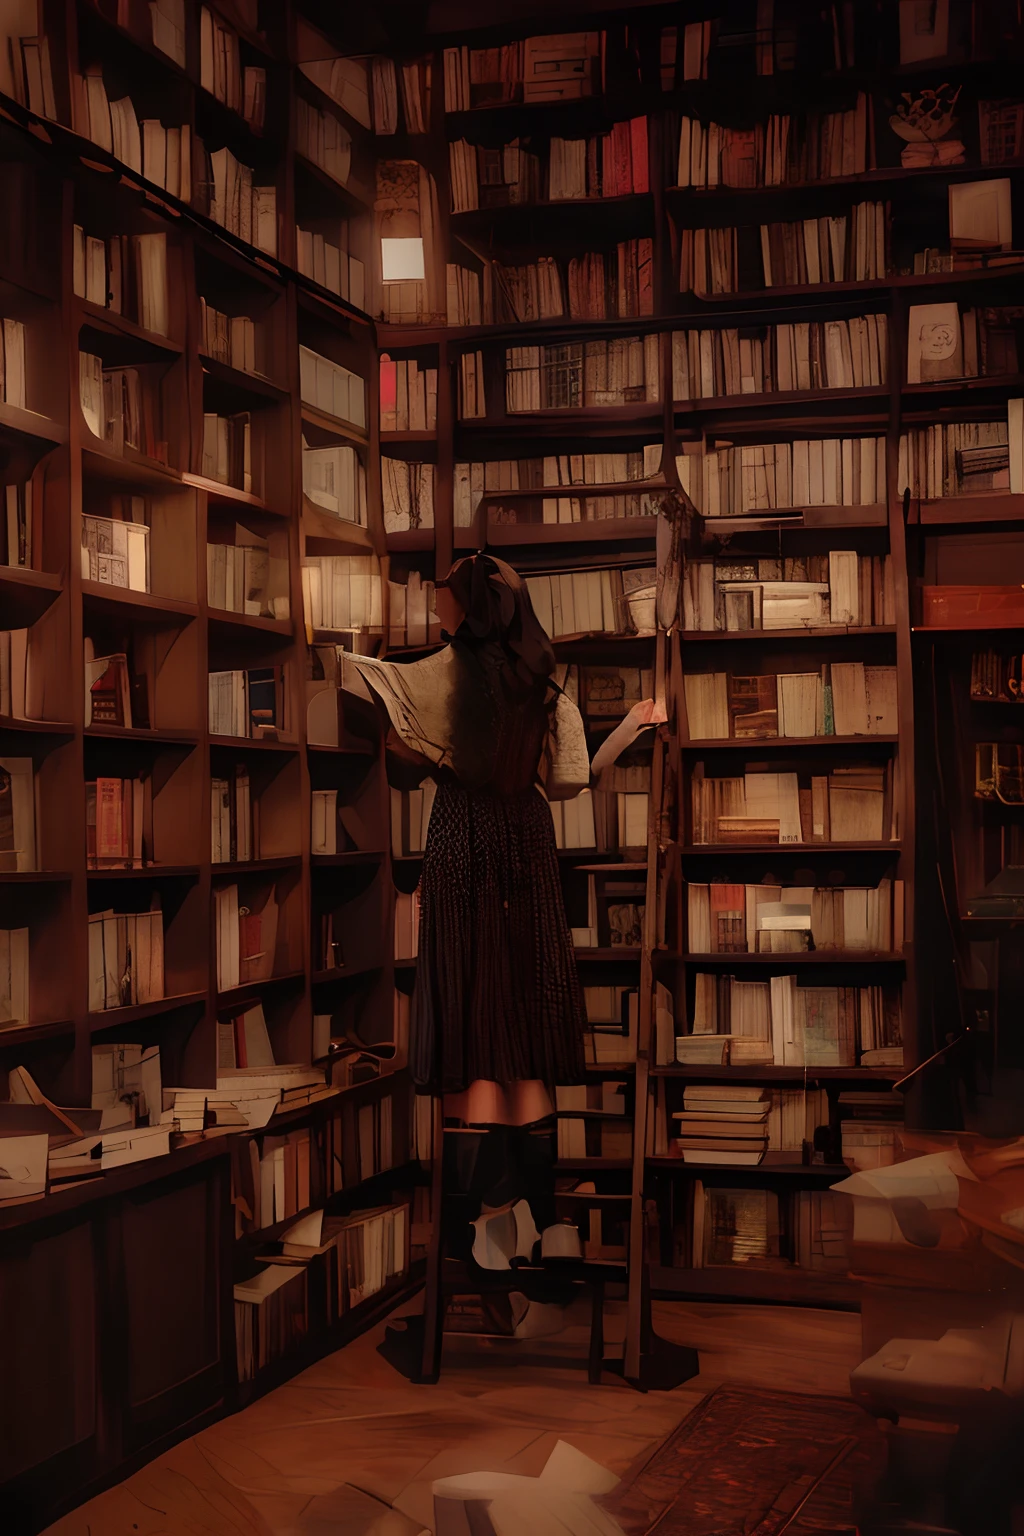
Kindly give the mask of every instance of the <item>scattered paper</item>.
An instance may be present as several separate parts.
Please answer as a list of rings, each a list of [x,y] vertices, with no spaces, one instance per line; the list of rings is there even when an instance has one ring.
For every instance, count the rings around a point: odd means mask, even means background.
[[[0,1202],[27,1198],[45,1193],[48,1149],[48,1136],[43,1134],[24,1136],[0,1138]]]

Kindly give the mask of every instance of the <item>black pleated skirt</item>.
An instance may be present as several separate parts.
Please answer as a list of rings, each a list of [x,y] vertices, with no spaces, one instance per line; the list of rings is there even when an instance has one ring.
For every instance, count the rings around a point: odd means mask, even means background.
[[[510,798],[471,792],[450,781],[437,784],[422,868],[420,931],[411,1043],[412,1078],[422,1091],[460,1093],[478,1078],[505,1084],[520,1080],[540,1080],[549,1087],[583,1081],[585,1010],[563,903],[551,813],[535,788]]]

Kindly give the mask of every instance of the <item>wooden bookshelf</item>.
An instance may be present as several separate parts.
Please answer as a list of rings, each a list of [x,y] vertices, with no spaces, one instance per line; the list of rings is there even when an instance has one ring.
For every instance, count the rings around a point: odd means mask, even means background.
[[[628,981],[641,992],[637,1062],[594,1067],[594,1078],[636,1077],[634,1157],[578,1160],[611,1199],[630,1181],[630,1315],[625,1374],[639,1382],[645,1195],[673,1170],[645,1159],[648,1129],[686,1082],[817,1083],[830,1089],[893,1081],[895,1069],[682,1066],[658,1060],[652,1030],[654,981],[670,987],[681,1031],[696,970],[878,975],[900,981],[906,1070],[936,1049],[952,976],[921,980],[915,957],[947,923],[934,876],[936,794],[934,662],[969,679],[972,648],[1000,646],[998,630],[948,633],[920,625],[919,589],[966,538],[980,540],[996,573],[1024,515],[1024,497],[1004,491],[911,498],[906,516],[898,473],[901,434],[935,422],[1000,420],[1024,386],[1024,370],[925,385],[907,383],[908,310],[915,302],[1012,305],[1020,265],[913,273],[917,245],[944,244],[948,184],[1005,176],[1019,201],[1024,161],[982,162],[976,102],[1017,95],[1018,56],[899,66],[896,0],[854,7],[854,59],[839,63],[830,24],[809,18],[786,65],[762,75],[753,47],[713,41],[702,79],[683,79],[683,24],[662,5],[602,9],[605,71],[593,94],[568,102],[494,101],[446,110],[444,48],[513,42],[543,30],[500,12],[458,38],[382,18],[380,33],[297,0],[218,0],[210,7],[237,38],[242,67],[266,71],[262,126],[203,86],[199,0],[187,0],[181,59],[154,44],[148,7],[101,0],[38,0],[53,73],[53,111],[2,97],[0,178],[14,214],[0,240],[0,313],[26,327],[26,401],[0,404],[0,462],[6,484],[32,487],[34,543],[30,564],[0,566],[2,623],[29,630],[36,692],[31,719],[0,712],[0,751],[34,765],[39,868],[0,874],[2,911],[31,929],[31,1020],[0,1032],[0,1075],[23,1063],[59,1104],[89,1103],[93,1035],[161,1045],[167,1083],[200,1089],[216,1083],[218,1013],[259,998],[279,1060],[309,1061],[316,1013],[377,1042],[389,1038],[396,990],[409,992],[415,962],[392,958],[393,904],[418,878],[418,856],[393,853],[380,737],[356,709],[333,746],[309,739],[305,699],[312,649],[339,637],[303,624],[302,558],[375,552],[392,582],[443,575],[455,554],[486,545],[530,573],[654,564],[655,516],[588,516],[587,500],[682,489],[679,463],[704,448],[870,437],[884,440],[885,487],[800,508],[751,506],[707,518],[699,553],[756,559],[847,550],[890,556],[894,615],[883,624],[772,631],[682,630],[682,612],[667,636],[573,632],[555,637],[562,663],[666,669],[670,723],[636,750],[676,795],[667,826],[652,816],[646,861],[610,848],[560,851],[568,902],[579,902],[581,864],[610,862],[646,879],[649,924],[666,880],[671,933],[578,952],[587,982]],[[830,878],[839,868],[847,884],[902,881],[905,921],[902,953],[706,955],[689,948],[683,881]],[[803,766],[897,761],[892,839],[776,845],[696,843],[688,807],[698,757],[739,773],[746,761],[781,770],[788,757]],[[115,1428],[100,1454],[92,1438],[21,1451],[33,1507],[53,1515],[42,1489],[60,1471],[76,1488],[219,1401],[232,1382],[230,1183],[217,1137],[114,1175],[33,1206],[28,1224],[193,1177],[208,1180],[182,1230],[220,1234],[207,1285],[222,1332],[218,1367],[198,1396],[169,1389],[162,1427]],[[900,717],[895,735],[755,740],[688,740],[681,681],[688,670],[770,671],[791,656],[791,671],[860,658],[896,667]],[[673,335],[838,321],[885,315],[881,383],[674,397]],[[886,207],[883,276],[760,287],[737,272],[734,292],[680,292],[680,241],[686,231],[838,215],[863,201]],[[859,91],[868,95],[865,169],[768,186],[678,186],[680,119],[744,126],[771,115],[851,111]],[[554,140],[600,136],[639,116],[647,120],[643,190],[513,202],[490,182],[494,205],[454,212],[451,143],[493,152],[517,138],[537,157],[542,191]],[[601,251],[609,279],[603,315],[445,324],[447,264],[477,275],[553,257],[565,294],[571,260]],[[584,385],[564,406],[508,408],[505,350],[620,345],[653,336],[643,382],[614,404],[584,404]],[[88,1010],[88,911],[145,909],[158,892],[166,914],[167,997],[125,1009]],[[411,161],[432,179],[437,201],[420,226],[433,295],[422,320],[385,321],[377,169]],[[110,99],[129,96],[137,116],[191,133],[191,199],[87,137],[74,77],[100,65]],[[167,334],[147,327],[126,294],[123,312],[74,290],[75,226],[97,241],[167,236]],[[433,89],[421,132],[410,133],[401,99],[394,132],[378,133],[309,71],[310,61],[377,52],[401,62],[430,57]],[[153,866],[120,873],[87,869],[83,779],[140,774],[153,781]],[[661,446],[661,465],[647,476],[483,494],[467,526],[457,499],[457,465],[644,451]],[[237,882],[276,891],[285,923],[269,980],[218,988],[213,892]],[[117,496],[145,497],[150,529],[150,590],[109,587],[80,575],[81,524]],[[288,616],[231,612],[210,602],[205,546],[234,540],[236,526],[260,537],[287,566]],[[961,82],[962,164],[904,168],[886,100],[947,77]],[[79,402],[79,351],[140,376],[153,428],[146,443],[121,449],[91,433]],[[208,673],[280,666],[285,721],[273,740],[210,734]],[[958,804],[945,808],[966,887],[957,891],[962,934],[981,932],[965,903],[990,877],[1013,815],[975,805],[963,764],[948,762]],[[81,681],[87,638],[101,655],[125,651],[149,681],[148,725],[86,725]],[[649,1277],[657,1293],[708,1294],[800,1301],[848,1292],[832,1279],[787,1268],[740,1284],[732,1272],[661,1265]],[[200,146],[235,156],[275,201],[262,247],[216,219]],[[335,519],[303,494],[302,443],[354,450],[366,477],[366,527]],[[210,780],[244,764],[261,814],[253,860],[211,863]],[[436,422],[381,431],[381,355],[436,370]],[[300,397],[300,345],[366,380],[364,426]],[[335,789],[368,826],[368,846],[332,855],[311,854],[310,792]],[[380,457],[431,467],[434,515],[386,528]],[[214,479],[204,461],[204,416],[250,418],[249,484]],[[203,336],[201,305],[254,323],[259,371],[217,357]],[[643,313],[620,314],[613,278],[618,244],[650,240],[650,282]],[[321,113],[351,138],[349,173],[341,178],[300,137],[308,110]],[[910,1124],[946,1123],[951,1080],[945,1069],[907,1100]],[[337,292],[307,253],[317,239],[357,262]],[[328,911],[351,936],[344,965],[324,964],[316,946]],[[1010,712],[997,729],[966,700],[967,740],[1020,740]],[[484,398],[478,415],[463,414],[462,370],[478,356]],[[532,510],[544,498],[579,502],[579,521],[543,522]],[[662,78],[659,45],[662,26],[680,26],[677,67]],[[297,1115],[299,1125],[335,1113],[335,1100]],[[551,14],[551,29],[577,26],[576,10]],[[393,645],[391,657],[415,659],[431,647]],[[592,748],[607,722],[588,721]]]

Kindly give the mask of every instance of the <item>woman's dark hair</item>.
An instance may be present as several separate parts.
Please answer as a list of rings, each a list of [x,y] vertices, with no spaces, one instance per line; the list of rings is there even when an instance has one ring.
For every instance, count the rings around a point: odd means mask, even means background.
[[[497,644],[504,653],[507,665],[503,670],[506,683],[514,691],[531,691],[541,682],[550,679],[556,667],[556,659],[550,640],[534,613],[526,584],[508,563],[486,554],[476,554],[456,561],[442,584],[448,588],[466,614],[454,638],[473,646]]]

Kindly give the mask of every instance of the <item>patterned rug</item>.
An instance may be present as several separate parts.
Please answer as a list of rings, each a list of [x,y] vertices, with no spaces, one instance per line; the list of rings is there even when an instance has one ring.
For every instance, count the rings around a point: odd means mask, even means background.
[[[875,1421],[855,1404],[831,1398],[723,1386],[707,1397],[604,1503],[630,1536],[805,1536],[857,1532],[859,1516],[870,1503],[885,1464],[885,1440]]]

